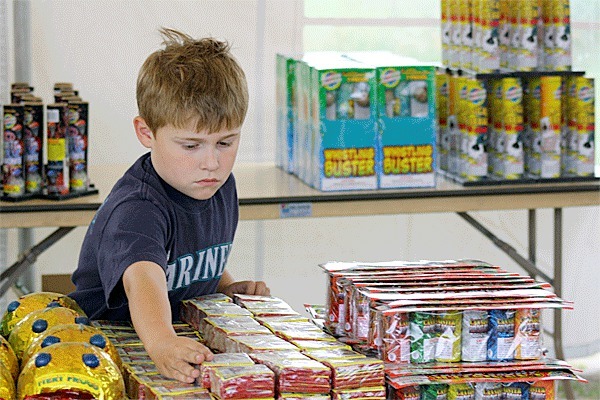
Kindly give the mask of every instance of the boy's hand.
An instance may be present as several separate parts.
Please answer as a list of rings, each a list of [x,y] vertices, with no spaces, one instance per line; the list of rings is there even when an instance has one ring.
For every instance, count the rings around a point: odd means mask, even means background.
[[[175,335],[164,338],[159,338],[145,345],[146,349],[162,375],[175,379],[185,383],[192,383],[200,376],[200,371],[193,366],[193,364],[200,364],[205,361],[210,361],[214,358],[212,352],[206,347],[194,339],[186,337],[180,337]]]
[[[244,294],[253,295],[270,296],[270,290],[267,286],[265,282],[261,281],[241,281],[237,282],[233,282],[224,288],[223,293],[232,298],[234,294]]]

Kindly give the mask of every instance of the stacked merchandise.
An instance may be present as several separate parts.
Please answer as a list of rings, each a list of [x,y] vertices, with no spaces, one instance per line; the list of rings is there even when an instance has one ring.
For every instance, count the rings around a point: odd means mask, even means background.
[[[333,336],[327,334],[293,310],[281,299],[266,296],[236,295],[235,304],[210,306],[209,302],[218,303],[233,300],[222,296],[210,296],[183,301],[181,311],[182,319],[199,325],[206,345],[214,351],[226,353],[216,354],[214,361],[202,365],[198,384],[210,390],[212,394],[220,398],[243,398],[265,396],[271,398],[285,399],[306,398],[316,399],[369,397],[375,400],[384,398],[383,382],[384,378],[383,363],[375,358],[368,358],[351,350],[349,346],[336,340]],[[252,312],[251,318],[240,310],[234,311],[235,307]],[[227,315],[216,315],[216,308],[223,310]],[[267,392],[266,384],[271,379],[270,396]]]
[[[23,296],[9,304],[2,317],[0,328],[0,398],[7,400],[18,398],[53,400],[67,399],[124,398],[125,394],[124,382],[121,373],[121,358],[107,335],[98,329],[87,325],[87,319],[84,313],[72,299],[61,294],[49,292],[40,292]]]
[[[436,125],[434,95],[434,67],[386,52],[343,53],[333,52],[314,52],[298,57],[277,55],[277,142],[278,166],[319,190],[326,191],[411,187],[427,187],[435,185],[434,170]]]
[[[395,262],[370,264],[348,263],[329,263],[322,266],[329,275],[328,314],[325,323],[327,328],[362,350],[375,352],[386,364],[386,376],[391,398],[432,398],[443,393],[450,397],[462,393],[464,399],[476,399],[478,392],[497,393],[500,400],[501,393],[546,391],[546,399],[553,399],[554,388],[553,381],[560,379],[581,379],[567,363],[543,357],[541,309],[569,309],[573,306],[549,291],[549,285],[486,263],[466,260],[434,262]]]
[[[442,56],[442,63],[447,66],[487,73],[504,68],[517,71],[570,71],[572,61],[571,44],[570,1],[566,0],[441,0]]]
[[[89,104],[81,99],[71,83],[57,83],[54,87],[54,103],[45,107],[41,98],[33,95],[33,88],[26,83],[14,83],[11,92],[11,103],[3,106],[4,125],[3,162],[2,172],[3,200],[18,201],[37,197],[59,199],[97,193],[90,185],[88,175],[88,148]]]
[[[532,75],[490,74],[486,76],[437,73],[436,78],[438,85],[437,94],[439,131],[439,166],[441,171],[463,182],[488,181],[535,181],[556,178],[564,180],[594,179],[595,154],[594,137],[595,122],[594,79],[574,74],[562,76],[550,75]]]
[[[437,74],[438,132],[439,168],[441,172],[463,184],[505,181],[535,182],[556,179],[569,181],[594,179],[595,154],[594,143],[594,80],[583,76],[584,72],[571,72],[571,33],[569,0],[442,0],[442,63],[451,69]]]

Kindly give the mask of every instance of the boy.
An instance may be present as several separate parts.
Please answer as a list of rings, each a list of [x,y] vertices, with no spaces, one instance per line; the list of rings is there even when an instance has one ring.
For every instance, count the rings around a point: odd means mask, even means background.
[[[179,318],[179,304],[181,300],[217,291],[230,295],[237,293],[268,295],[270,291],[263,282],[236,282],[224,269],[238,221],[238,200],[232,170],[248,105],[247,83],[243,71],[229,52],[229,45],[212,39],[194,40],[188,35],[169,29],[162,29],[165,48],[150,55],[141,67],[137,83],[137,101],[140,114],[132,120],[137,138],[150,152],[140,157],[116,184],[90,224],[82,246],[78,268],[71,277],[77,289],[70,295],[92,319],[131,320],[147,351],[163,375],[185,382],[193,382],[200,372],[191,365],[213,359],[210,350],[194,340],[176,336],[171,323]]]

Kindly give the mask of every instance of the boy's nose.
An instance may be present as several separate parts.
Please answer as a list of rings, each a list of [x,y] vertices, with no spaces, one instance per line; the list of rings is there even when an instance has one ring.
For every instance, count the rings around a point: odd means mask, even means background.
[[[201,165],[203,169],[212,170],[216,170],[219,166],[219,162],[218,157],[219,157],[217,149],[210,148],[206,150],[202,156]]]

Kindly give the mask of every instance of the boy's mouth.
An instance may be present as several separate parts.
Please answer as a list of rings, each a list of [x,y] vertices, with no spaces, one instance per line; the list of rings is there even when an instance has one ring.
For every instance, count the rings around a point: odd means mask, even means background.
[[[195,182],[196,184],[204,186],[211,186],[216,184],[220,181],[218,179],[214,178],[207,178]]]

